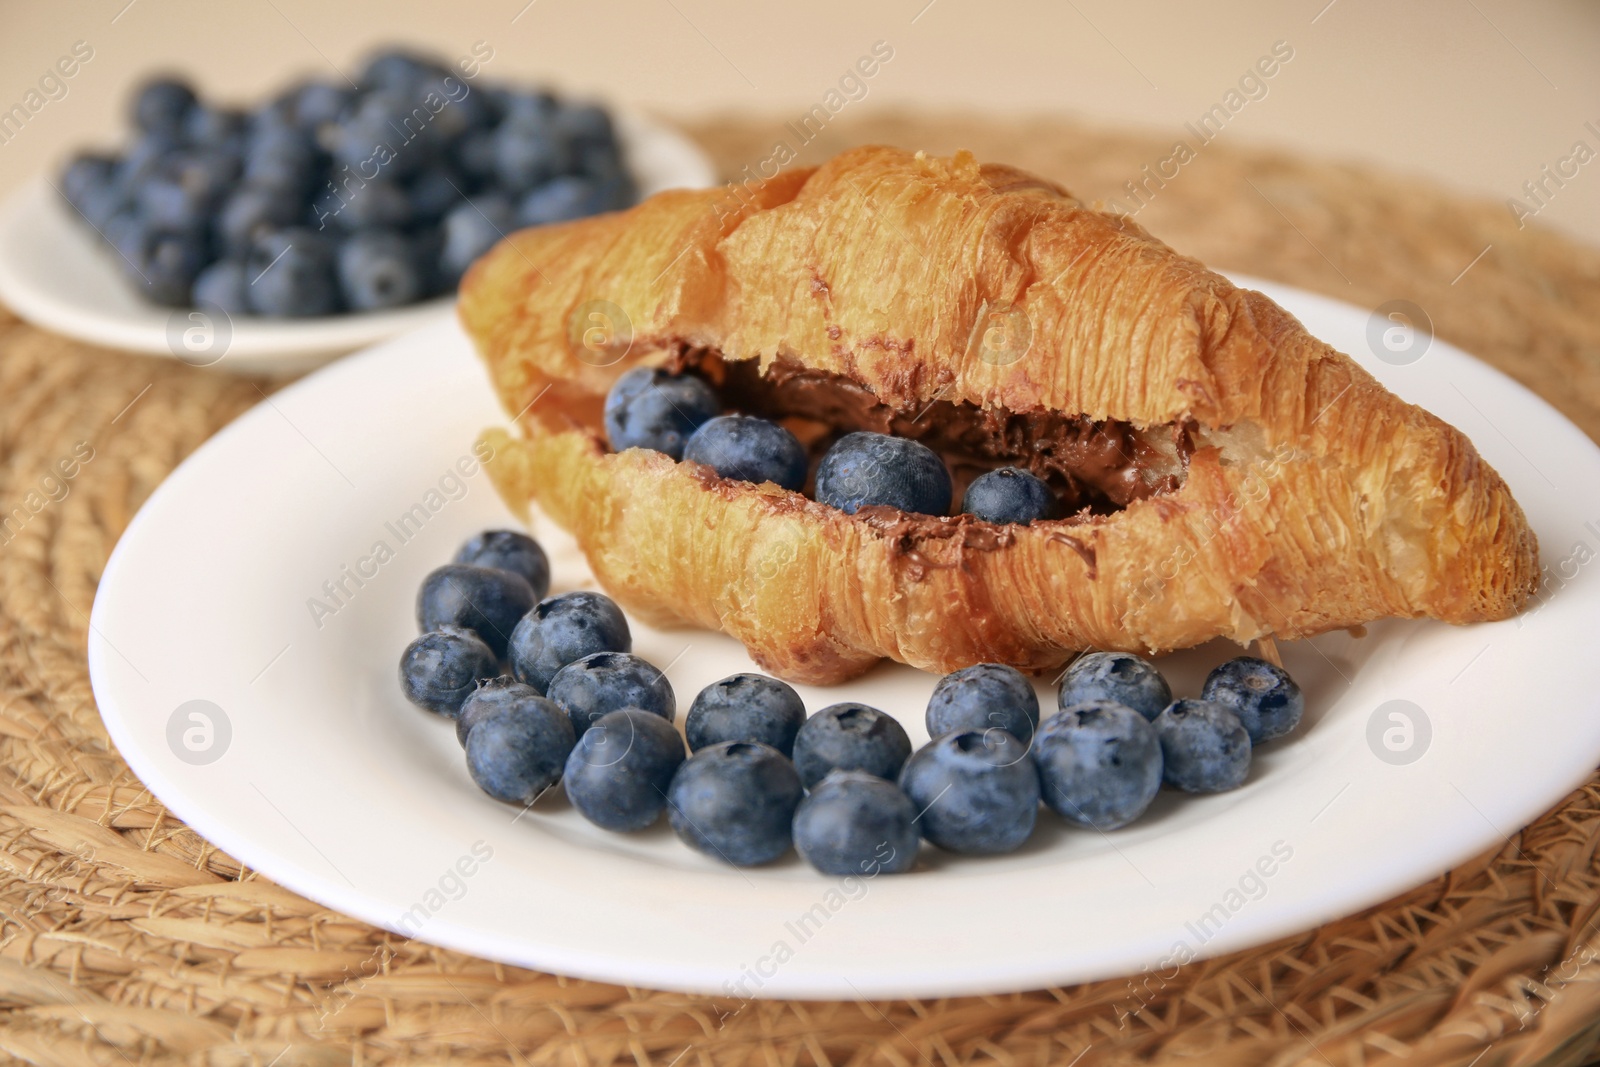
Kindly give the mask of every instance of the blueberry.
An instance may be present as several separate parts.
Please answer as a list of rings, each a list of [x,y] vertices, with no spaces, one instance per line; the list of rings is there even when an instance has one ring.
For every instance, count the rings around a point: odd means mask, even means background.
[[[1115,829],[1133,821],[1147,809],[1160,787],[1163,771],[1162,745],[1152,724],[1132,708],[1110,701],[1095,701],[1077,705],[1048,716],[1035,737],[1031,752],[1038,773],[1044,802],[1069,822],[1103,831]]]
[[[927,707],[925,721],[930,738],[956,730],[1002,729],[1025,743],[1032,738],[1040,716],[1038,699],[1031,682],[1019,671],[1006,665],[987,663],[960,669],[941,678],[935,687]]]
[[[946,851],[980,854],[996,854],[1012,851],[1025,842],[1034,827],[1040,797],[1039,778],[1025,744],[1002,730],[970,730],[941,735],[917,751],[905,764],[898,783],[920,812],[921,835]]]
[[[608,830],[629,831],[642,830],[655,822],[667,805],[668,791],[685,756],[682,738],[671,724],[658,715],[637,709],[619,709],[599,718],[578,740],[565,766],[564,785],[569,800],[588,820]]]
[[[469,774],[477,785],[495,799],[529,805],[560,780],[568,758],[575,746],[575,736],[569,720],[553,703],[535,694],[521,700],[507,701],[476,720],[464,745]]]
[[[292,92],[292,117],[295,124],[308,131],[314,131],[337,121],[350,105],[354,94],[347,88],[321,81],[309,81]]]
[[[602,716],[619,708],[630,707],[658,714],[671,723],[676,716],[676,699],[672,687],[662,672],[647,661],[630,653],[605,651],[589,654],[561,668],[550,681],[545,694],[570,716],[575,731],[580,734]]]
[[[493,651],[472,631],[456,627],[446,627],[434,632],[425,633],[410,643],[403,653],[400,664],[401,685],[407,699],[419,707],[453,718],[480,682],[495,676],[498,665]]]
[[[176,135],[181,132],[187,113],[196,103],[195,93],[184,80],[174,77],[160,77],[145,82],[134,95],[133,118],[136,127],[143,132],[157,132]]]
[[[146,228],[129,237],[134,242],[131,247],[117,246],[125,258],[122,263],[125,275],[147,299],[164,306],[188,306],[194,281],[209,258],[205,240],[199,233],[188,231],[178,232]]]
[[[621,375],[611,387],[604,404],[604,423],[611,448],[618,452],[635,447],[649,448],[682,460],[687,440],[697,428],[718,414],[721,405],[709,385],[693,375],[673,375],[659,369],[636,367]]]
[[[495,163],[495,137],[492,129],[477,129],[464,134],[456,146],[456,162],[466,176],[478,183],[488,183],[494,181]]]
[[[556,129],[572,143],[585,143],[615,144],[616,137],[611,116],[605,108],[597,104],[581,103],[559,104],[554,112],[553,119]]]
[[[803,858],[821,873],[832,875],[863,875],[870,877],[880,873],[903,873],[914,866],[920,837],[915,804],[893,783],[859,771],[836,771],[828,775],[799,804],[792,827],[795,846]]]
[[[210,305],[221,309],[229,315],[249,315],[248,297],[249,275],[244,263],[238,260],[225,259],[216,261],[202,270],[194,280],[191,293],[191,303],[195,305]]]
[[[593,215],[609,209],[609,205],[605,190],[593,179],[572,175],[562,175],[554,178],[532,189],[519,202],[515,222],[520,226],[533,226],[565,222]]]
[[[455,720],[457,740],[464,746],[473,727],[483,718],[510,704],[524,702],[531,698],[543,699],[537,691],[505,675],[500,675],[481,682],[463,701]]]
[[[708,465],[722,478],[756,483],[771,482],[787,490],[800,491],[805,484],[808,462],[807,453],[796,437],[786,429],[763,418],[741,415],[724,415],[711,418],[694,431],[685,444],[683,456],[684,460]]]
[[[749,741],[769,745],[787,756],[792,755],[796,734],[806,718],[804,705],[798,693],[790,686],[778,679],[753,673],[742,673],[725,678],[706,687],[695,697],[685,721],[685,734],[691,752],[726,741]]]
[[[92,153],[80,153],[71,160],[61,173],[59,187],[63,195],[70,204],[82,210],[81,204],[91,193],[110,188],[117,178],[118,164],[114,156]]]
[[[247,183],[281,189],[296,196],[303,195],[316,173],[321,157],[310,134],[295,127],[273,126],[253,132],[246,146],[244,176]]]
[[[470,199],[449,210],[445,215],[442,223],[444,239],[440,262],[441,273],[452,287],[472,263],[486,252],[514,226],[512,206],[507,198],[498,194],[485,194]]]
[[[136,214],[132,206],[132,198],[127,184],[119,177],[110,183],[85,189],[81,194],[80,201],[72,205],[87,222],[109,240],[116,243],[107,231],[113,220],[119,216]]]
[[[412,98],[423,105],[426,112],[432,116],[431,124],[441,142],[450,143],[469,131],[485,127],[491,124],[494,117],[492,109],[482,93],[473,90],[469,81],[452,72],[435,71],[422,78],[411,91]]]
[[[1292,732],[1300,721],[1304,710],[1304,697],[1299,687],[1283,669],[1257,657],[1241,656],[1219,665],[1207,678],[1202,691],[1202,699],[1219,703],[1233,711],[1241,720],[1253,744],[1271,740]]]
[[[536,601],[531,588],[521,577],[505,571],[459,564],[447,564],[432,571],[423,582],[417,600],[417,616],[420,630],[429,631],[444,625],[463,626],[476,632],[497,655],[505,655],[508,639],[521,618],[533,608]]]
[[[247,132],[248,122],[246,114],[238,109],[216,107],[198,104],[185,113],[182,128],[182,137],[188,144],[237,151],[240,147]]]
[[[311,231],[302,229],[286,229],[266,233],[255,241],[246,263],[251,276],[249,297],[252,310],[261,315],[280,317],[303,317],[331,314],[340,307],[332,246],[328,241]]]
[[[549,121],[540,117],[519,115],[506,118],[496,129],[494,137],[495,173],[500,186],[514,192],[526,192],[567,171],[571,164],[571,154],[568,144]]]
[[[1005,467],[982,474],[969,485],[963,497],[961,511],[972,514],[986,522],[1001,524],[1027,524],[1054,516],[1056,502],[1052,491],[1044,481],[1029,472],[1016,467]]]
[[[526,89],[519,87],[499,87],[488,90],[485,95],[504,121],[540,120],[549,121],[553,120],[560,106],[554,95],[543,89]]]
[[[511,636],[507,654],[514,677],[543,693],[559,670],[568,664],[596,652],[630,652],[631,634],[626,620],[614,602],[602,594],[585,591],[577,591],[544,599],[518,623]]]
[[[462,180],[443,164],[435,164],[422,169],[404,185],[405,193],[410,202],[410,214],[414,224],[437,225],[450,210],[464,201]]]
[[[325,188],[313,201],[308,221],[319,230],[332,229],[355,232],[378,228],[398,228],[408,226],[412,220],[412,205],[408,196],[397,184],[378,178],[358,185]]]
[[[1132,654],[1120,652],[1094,652],[1080,656],[1065,671],[1058,694],[1058,707],[1063,708],[1090,701],[1109,700],[1127,705],[1153,721],[1172,700],[1171,690],[1166,680],[1152,663]]]
[[[670,786],[668,816],[672,828],[685,843],[701,852],[736,866],[754,866],[775,860],[790,849],[795,812],[804,792],[793,763],[778,750],[763,744],[737,741],[718,744],[698,751],[679,768]]]
[[[142,134],[134,139],[118,165],[117,180],[124,187],[131,190],[163,164],[169,157],[182,149],[181,140],[176,133],[164,131],[153,131]]]
[[[401,177],[412,173],[437,156],[438,142],[426,108],[402,91],[388,89],[362,94],[351,111],[328,130],[325,142],[337,166],[366,178],[380,167],[386,175]]]
[[[1235,788],[1244,782],[1249,772],[1252,750],[1249,735],[1236,714],[1224,705],[1206,700],[1183,699],[1174,702],[1154,720],[1154,728],[1160,740],[1164,764],[1164,782],[1189,793],[1221,792]]]
[[[354,310],[371,310],[401,306],[416,301],[423,292],[423,278],[410,243],[400,233],[384,230],[370,230],[354,235],[340,245],[337,262],[339,281],[345,303]]]
[[[506,570],[519,575],[532,586],[536,599],[543,599],[548,592],[550,581],[550,569],[547,556],[539,544],[531,537],[518,531],[501,529],[484,531],[472,537],[461,546],[454,558],[454,562]]]
[[[940,457],[925,445],[905,438],[863,431],[846,434],[827,451],[817,469],[815,499],[852,515],[863,506],[880,505],[918,514],[943,515],[949,511],[952,489],[949,473]]]
[[[225,254],[238,257],[247,256],[257,239],[270,232],[288,227],[299,219],[301,209],[298,198],[280,187],[272,186],[245,185],[228,194],[217,214],[214,224],[218,240]]]
[[[227,157],[197,153],[182,153],[170,158],[137,185],[136,200],[139,209],[154,226],[171,229],[204,229],[237,175],[237,171]]]
[[[832,770],[858,770],[891,780],[897,775],[911,752],[911,743],[903,727],[891,716],[877,709],[858,703],[840,703],[824,708],[804,721],[796,734],[793,751],[795,764],[806,787],[811,789]]]
[[[356,81],[365,90],[390,90],[401,91],[409,89],[422,79],[439,73],[440,69],[434,62],[414,52],[397,48],[388,48],[370,55]]]

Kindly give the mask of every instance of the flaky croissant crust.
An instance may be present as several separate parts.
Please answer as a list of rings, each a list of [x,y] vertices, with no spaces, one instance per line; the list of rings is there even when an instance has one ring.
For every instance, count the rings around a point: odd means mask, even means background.
[[[523,436],[494,431],[496,484],[516,508],[532,498],[579,541],[606,590],[649,621],[718,627],[743,642],[763,667],[792,681],[842,681],[886,656],[937,672],[987,660],[1043,670],[1085,647],[1157,652],[1214,639],[1296,638],[1392,615],[1469,622],[1513,615],[1537,584],[1537,541],[1504,483],[1458,430],[1396,397],[1261,294],[1240,289],[1153,238],[1131,220],[1091,210],[1056,185],[1007,167],[866,146],[752,189],[666,192],[627,212],[513,234],[474,266],[461,287],[460,314]],[[723,481],[706,468],[643,450],[609,453],[599,429],[600,401],[612,381],[632,365],[669,363],[693,350],[844,376],[908,414],[940,400],[1020,413],[1055,411],[1148,427],[1192,425],[1194,449],[1181,485],[1105,514],[1001,528],[964,516],[937,519],[842,512],[774,486]]]

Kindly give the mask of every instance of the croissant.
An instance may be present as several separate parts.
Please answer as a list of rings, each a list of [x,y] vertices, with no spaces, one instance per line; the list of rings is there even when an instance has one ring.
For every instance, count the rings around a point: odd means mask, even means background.
[[[760,666],[785,679],[821,684],[846,680],[886,657],[940,673],[983,661],[1047,670],[1085,647],[1155,653],[1216,639],[1297,638],[1395,615],[1464,623],[1512,616],[1537,586],[1537,540],[1504,482],[1457,429],[1396,397],[1262,294],[1242,289],[1157,241],[1131,220],[1093,210],[1053,183],[1005,166],[866,146],[752,187],[662,193],[626,212],[511,234],[473,267],[461,287],[459,313],[521,435],[491,429],[493,479],[506,500],[524,513],[530,498],[577,539],[604,588],[647,622],[720,628],[743,643]],[[918,438],[945,457],[957,484],[997,465],[1021,465],[1046,478],[1067,504],[1067,517],[1017,526],[867,507],[852,515],[773,485],[724,480],[709,468],[641,448],[612,453],[600,428],[603,396],[622,371],[642,364],[699,374],[730,408],[782,420],[817,454],[844,431],[868,429]]]

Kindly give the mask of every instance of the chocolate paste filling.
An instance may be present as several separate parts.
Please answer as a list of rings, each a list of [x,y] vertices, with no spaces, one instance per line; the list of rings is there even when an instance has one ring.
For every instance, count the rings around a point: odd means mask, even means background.
[[[715,388],[727,409],[781,421],[810,449],[813,466],[827,448],[845,433],[864,429],[918,440],[941,454],[952,474],[957,507],[967,484],[982,473],[1005,466],[1023,467],[1046,481],[1058,495],[1062,517],[1115,513],[1135,501],[1179,489],[1194,447],[1192,422],[1141,428],[1126,422],[1037,410],[1020,412],[936,399],[918,411],[902,411],[882,402],[871,389],[846,377],[779,359],[763,375],[754,360],[727,362],[711,349],[686,349],[675,354],[666,365],[670,371],[696,373]]]

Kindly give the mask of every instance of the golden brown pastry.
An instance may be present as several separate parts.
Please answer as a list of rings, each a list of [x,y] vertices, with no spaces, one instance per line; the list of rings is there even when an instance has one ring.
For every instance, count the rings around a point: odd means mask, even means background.
[[[624,213],[513,234],[473,267],[461,288],[460,313],[522,435],[494,431],[496,484],[515,508],[532,498],[579,541],[607,592],[648,621],[718,627],[743,642],[763,667],[787,679],[825,684],[854,676],[884,656],[941,673],[984,660],[1048,669],[1084,647],[1158,652],[1214,639],[1296,638],[1392,615],[1467,623],[1513,615],[1536,587],[1536,540],[1505,484],[1457,429],[1394,396],[1260,293],[1241,289],[1157,241],[1132,221],[1092,210],[1052,183],[1003,166],[867,146],[752,189],[666,192]],[[818,450],[844,430],[868,428],[917,437],[946,456],[957,482],[1001,464],[1025,466],[1046,477],[1074,512],[1066,519],[997,527],[969,516],[923,517],[876,507],[851,515],[773,485],[726,481],[705,467],[641,449],[610,453],[600,426],[603,395],[619,373],[640,363],[695,371],[716,385],[730,407],[781,419]]]

